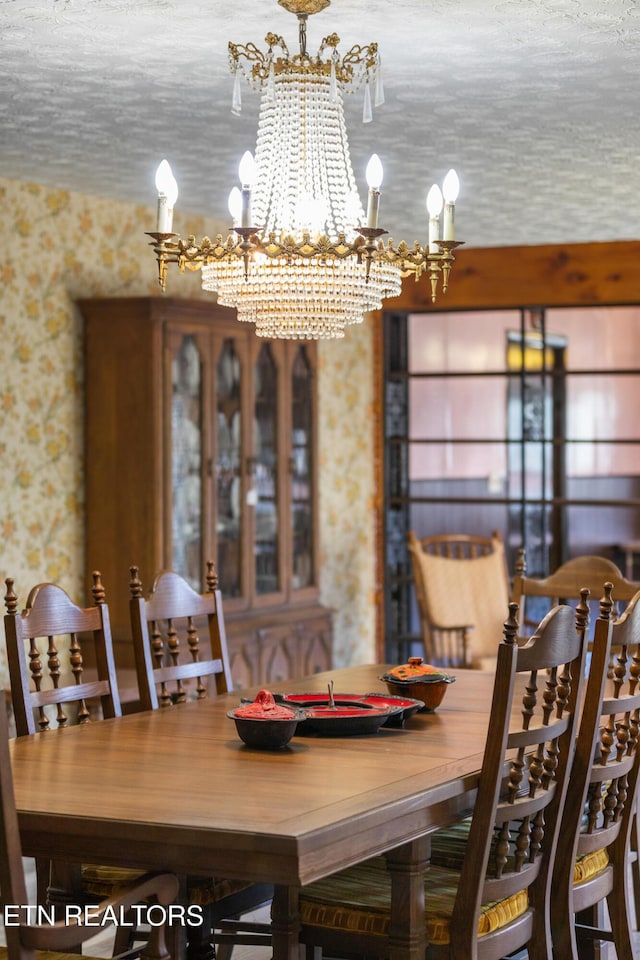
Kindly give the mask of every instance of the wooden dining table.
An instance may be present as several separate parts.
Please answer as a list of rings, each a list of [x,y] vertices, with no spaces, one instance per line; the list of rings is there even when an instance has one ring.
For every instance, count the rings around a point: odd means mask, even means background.
[[[487,727],[493,675],[479,671],[459,671],[437,712],[415,714],[401,727],[383,726],[376,734],[348,736],[296,735],[282,751],[261,751],[245,747],[226,711],[239,704],[239,692],[17,739],[10,743],[17,805],[24,854],[72,862],[111,864],[208,876],[222,876],[275,884],[273,915],[273,960],[298,960],[297,900],[299,887],[377,854],[386,854],[392,880],[391,960],[422,960],[424,954],[423,879],[430,833],[460,817],[470,804],[478,779]],[[385,692],[380,664],[349,667],[271,686],[274,691],[296,693],[325,692],[332,680],[335,694]]]

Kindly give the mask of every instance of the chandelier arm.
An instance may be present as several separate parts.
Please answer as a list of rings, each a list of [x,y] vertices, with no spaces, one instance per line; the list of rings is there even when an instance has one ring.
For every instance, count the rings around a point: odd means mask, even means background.
[[[268,58],[255,44],[249,43],[245,45],[229,42],[228,47],[230,56],[237,64],[242,57],[249,62],[257,64],[261,66],[265,64]]]
[[[352,241],[348,241],[343,233],[334,241],[325,234],[312,238],[308,231],[304,231],[300,239],[287,235],[278,240],[273,232],[266,238],[260,236],[256,227],[239,227],[224,240],[219,234],[213,242],[206,236],[198,243],[192,234],[184,241],[176,234],[149,233],[158,263],[159,272],[164,280],[168,263],[178,263],[181,273],[185,268],[197,269],[206,264],[228,260],[243,259],[248,272],[250,262],[255,254],[260,254],[272,260],[282,259],[287,262],[294,258],[323,261],[332,259],[341,260],[354,256],[365,263],[368,277],[373,262],[398,265],[405,275],[413,273],[419,276],[428,268],[436,273],[443,270],[443,283],[447,283],[454,258],[453,249],[462,245],[462,241],[437,241],[441,249],[438,253],[428,253],[428,246],[422,247],[417,241],[412,249],[402,240],[396,247],[391,239],[386,245],[377,237],[387,232],[381,229],[359,228],[359,235]]]
[[[335,51],[340,41],[340,37],[335,33],[333,33],[322,39],[318,52],[318,57],[321,58],[326,48],[330,48]]]
[[[356,65],[364,63],[368,69],[374,66],[378,59],[378,46],[377,42],[373,42],[365,46],[356,44],[343,56],[342,61],[344,65]]]

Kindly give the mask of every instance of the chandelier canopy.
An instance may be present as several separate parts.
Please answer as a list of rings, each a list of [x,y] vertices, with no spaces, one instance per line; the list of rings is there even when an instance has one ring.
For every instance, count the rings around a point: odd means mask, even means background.
[[[227,240],[189,237],[184,241],[171,231],[173,210],[178,187],[166,160],[157,169],[158,219],[156,232],[149,234],[157,258],[161,290],[165,291],[167,264],[176,263],[181,271],[202,269],[202,288],[218,292],[218,303],[237,308],[238,320],[253,322],[259,336],[306,339],[343,337],[347,325],[361,322],[368,311],[381,309],[383,299],[400,294],[402,276],[428,274],[434,301],[440,278],[445,291],[454,257],[454,207],[458,189],[457,175],[451,170],[441,189],[434,184],[428,195],[429,237],[427,245],[385,242],[377,219],[383,168],[375,153],[367,166],[368,202],[366,214],[361,203],[351,163],[341,95],[364,86],[363,122],[371,120],[372,108],[384,102],[380,57],[376,43],[352,47],[342,58],[338,51],[339,37],[334,33],[324,38],[315,57],[306,52],[307,17],[327,7],[331,0],[277,0],[298,18],[300,52],[291,56],[283,37],[267,33],[265,53],[253,45],[229,44],[230,67],[234,75],[232,113],[241,112],[241,77],[262,91],[255,159],[247,151],[239,168],[242,189],[232,189],[228,206],[235,223]],[[439,226],[444,203],[442,237]]]

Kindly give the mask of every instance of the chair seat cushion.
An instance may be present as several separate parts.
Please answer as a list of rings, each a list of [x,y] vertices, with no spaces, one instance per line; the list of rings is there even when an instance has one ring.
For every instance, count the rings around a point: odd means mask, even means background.
[[[460,870],[464,859],[471,821],[470,818],[459,822],[446,829],[435,832],[431,840],[431,863],[435,866],[439,866],[454,870]],[[609,863],[609,857],[606,849],[602,849],[578,858],[574,867],[573,883],[578,884],[588,881],[603,871]],[[489,868],[491,868],[491,854]]]
[[[300,915],[302,924],[381,937],[388,936],[390,914],[391,882],[384,857],[377,857],[300,889]],[[449,943],[449,923],[456,896],[459,876],[455,870],[433,866],[425,874],[425,918],[427,943],[444,944]],[[482,905],[477,934],[483,936],[510,923],[528,909],[528,894],[523,890],[501,901]]]
[[[42,950],[34,952],[35,960],[78,960],[79,954],[77,953],[67,953],[51,951],[45,951]],[[0,946],[0,960],[8,960],[8,949],[4,946]],[[92,960],[92,958],[83,954],[82,956],[83,960]]]
[[[599,875],[608,865],[609,863],[608,849],[604,848],[577,858],[574,868],[573,882],[575,886],[588,881]]]
[[[83,865],[82,872],[83,892],[101,899],[111,896],[120,888],[136,882],[143,872],[139,870],[109,866]],[[194,905],[205,906],[216,903],[253,885],[249,881],[221,878],[200,878],[189,885],[189,902]]]
[[[95,897],[100,900],[112,896],[121,888],[137,882],[144,872],[142,870],[99,865],[82,865],[82,882],[83,892]]]

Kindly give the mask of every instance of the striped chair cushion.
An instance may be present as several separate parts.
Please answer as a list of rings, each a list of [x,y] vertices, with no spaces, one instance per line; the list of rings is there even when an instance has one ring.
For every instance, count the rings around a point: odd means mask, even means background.
[[[471,819],[466,819],[445,830],[438,831],[433,836],[431,842],[431,864],[455,870],[460,870],[465,856],[466,845],[470,827]],[[608,854],[606,849],[601,849],[577,859],[574,869],[573,884],[583,883],[593,878],[605,869],[609,862]],[[491,869],[491,854],[488,868]]]
[[[112,866],[82,865],[82,884],[84,893],[102,899],[112,896],[121,888],[137,882],[144,872],[140,870]]]
[[[141,871],[107,866],[85,865],[82,869],[83,888],[84,892],[101,899],[111,896],[120,887],[136,882],[141,875]],[[192,905],[205,906],[218,902],[230,895],[238,893],[252,885],[247,881],[240,880],[199,878],[189,889],[189,900]]]
[[[35,952],[35,960],[78,960],[79,954],[77,953],[64,953],[60,952],[39,950]],[[8,949],[4,946],[0,946],[0,960],[8,960]],[[91,960],[91,958],[86,955],[82,955],[84,960]]]
[[[609,863],[608,849],[604,848],[593,852],[582,857],[577,858],[574,870],[573,880],[574,886],[592,879],[603,871]]]
[[[391,883],[384,858],[378,857],[302,888],[300,895],[300,915],[302,924],[383,937],[388,936]],[[425,876],[425,917],[427,942],[435,944],[449,943],[449,922],[455,900],[459,875],[456,871],[440,867],[430,867]],[[500,901],[483,905],[478,923],[478,935],[482,936],[508,924],[526,911],[528,904],[527,892],[523,890],[515,895]]]

